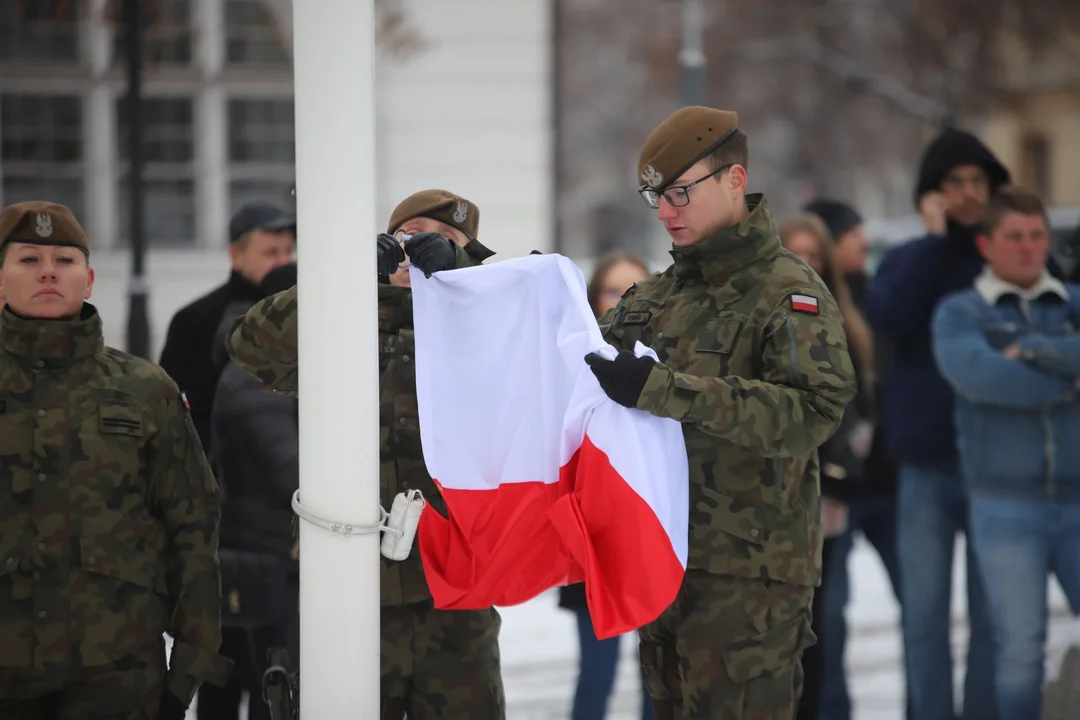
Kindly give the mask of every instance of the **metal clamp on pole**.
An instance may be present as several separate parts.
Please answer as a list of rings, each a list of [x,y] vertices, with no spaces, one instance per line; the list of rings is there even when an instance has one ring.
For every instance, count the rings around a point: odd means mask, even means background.
[[[385,523],[389,516],[385,510],[380,507],[380,522],[376,525],[369,526],[358,523],[339,522],[320,517],[305,508],[301,503],[299,489],[294,492],[291,502],[292,509],[298,517],[331,533],[345,535],[366,535],[392,530]]]
[[[380,506],[380,522],[373,526],[335,521],[320,517],[305,508],[300,501],[299,490],[294,492],[291,503],[292,508],[298,517],[332,533],[344,535],[365,535],[377,533],[384,533],[380,547],[381,554],[388,559],[398,561],[406,560],[411,551],[421,514],[426,507],[426,503],[420,491],[414,489],[396,496],[390,513]]]

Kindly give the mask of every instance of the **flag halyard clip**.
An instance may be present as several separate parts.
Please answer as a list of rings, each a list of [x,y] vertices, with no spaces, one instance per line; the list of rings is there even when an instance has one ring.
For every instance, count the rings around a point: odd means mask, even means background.
[[[413,489],[407,493],[398,493],[394,500],[381,544],[381,554],[390,560],[401,561],[406,559],[411,551],[421,514],[427,505],[419,490]]]

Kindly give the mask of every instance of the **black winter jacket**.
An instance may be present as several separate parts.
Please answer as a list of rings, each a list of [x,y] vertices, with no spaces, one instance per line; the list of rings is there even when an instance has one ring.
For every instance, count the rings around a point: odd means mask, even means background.
[[[266,391],[258,380],[229,361],[226,354],[226,363],[216,390],[211,421],[214,468],[223,491],[224,498],[220,531],[220,545],[225,548],[270,552],[284,556],[289,555],[294,543],[291,497],[298,487],[299,471],[298,404],[295,398]],[[248,310],[248,304],[236,303],[225,311],[214,350],[225,355],[224,338],[236,317]]]

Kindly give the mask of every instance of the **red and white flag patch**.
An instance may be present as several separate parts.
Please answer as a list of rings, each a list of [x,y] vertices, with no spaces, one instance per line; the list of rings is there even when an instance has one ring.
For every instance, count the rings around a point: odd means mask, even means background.
[[[811,296],[799,294],[793,294],[791,297],[791,304],[792,310],[810,314],[817,315],[819,311],[818,300]]]

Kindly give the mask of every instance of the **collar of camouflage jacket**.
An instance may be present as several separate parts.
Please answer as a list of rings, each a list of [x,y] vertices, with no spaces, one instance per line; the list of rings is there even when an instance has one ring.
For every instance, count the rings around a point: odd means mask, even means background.
[[[713,282],[725,282],[737,271],[761,258],[777,253],[781,250],[780,240],[763,194],[752,194],[745,197],[750,212],[738,224],[722,229],[690,246],[673,248],[670,252],[674,260],[674,271],[676,276],[682,279],[702,279]]]
[[[104,346],[102,326],[99,314],[94,306],[85,303],[79,318],[72,320],[45,320],[21,317],[6,307],[0,314],[0,348],[5,352],[20,358],[36,360],[66,361],[72,362],[93,356],[101,351]]]

